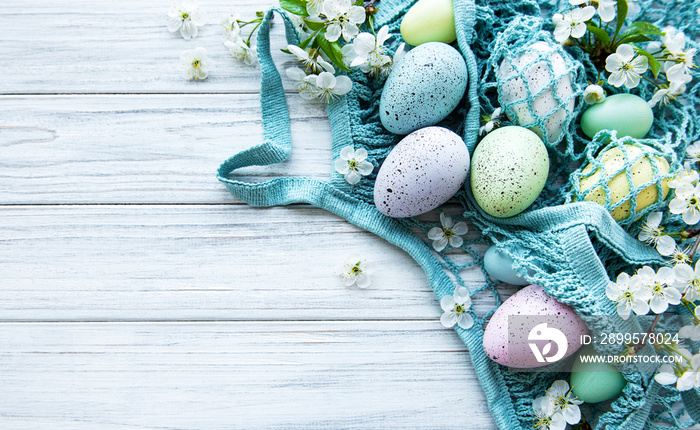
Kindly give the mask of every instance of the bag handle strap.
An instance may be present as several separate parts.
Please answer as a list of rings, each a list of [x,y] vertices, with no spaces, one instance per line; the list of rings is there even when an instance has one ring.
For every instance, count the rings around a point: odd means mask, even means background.
[[[281,78],[272,58],[270,43],[270,26],[276,12],[282,17],[285,27],[286,40],[290,44],[299,44],[299,39],[294,25],[283,10],[279,8],[271,8],[265,15],[261,24],[257,40],[259,60],[262,74],[260,91],[261,99],[264,139],[263,143],[239,152],[220,165],[216,176],[234,196],[253,206],[266,206],[285,205],[298,202],[313,202],[320,198],[319,194],[328,190],[328,183],[314,179],[301,177],[279,178],[264,183],[247,183],[228,178],[229,174],[235,170],[243,167],[269,165],[282,162],[291,154],[292,144],[289,114]]]

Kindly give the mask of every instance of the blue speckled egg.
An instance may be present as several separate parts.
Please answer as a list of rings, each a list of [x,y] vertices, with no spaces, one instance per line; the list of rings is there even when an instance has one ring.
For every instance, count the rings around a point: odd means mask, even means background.
[[[467,68],[464,59],[456,49],[442,42],[430,42],[422,44],[408,52],[400,62],[395,66],[384,85],[380,103],[380,118],[383,125],[388,131],[397,134],[407,134],[418,129],[436,124],[445,118],[456,108],[463,96],[467,85]]]

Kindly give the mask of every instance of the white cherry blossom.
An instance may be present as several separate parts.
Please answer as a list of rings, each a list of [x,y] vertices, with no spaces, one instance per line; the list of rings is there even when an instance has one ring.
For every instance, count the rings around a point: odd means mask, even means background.
[[[564,380],[556,380],[546,392],[546,395],[550,398],[553,403],[555,413],[561,413],[567,423],[573,425],[579,423],[581,419],[581,414],[579,406],[584,402],[580,400],[572,393],[568,383]]]
[[[223,17],[221,21],[221,25],[224,29],[224,36],[225,40],[230,40],[234,41],[240,37],[241,31],[240,25],[238,24],[239,14],[231,14]]]
[[[472,302],[467,288],[459,286],[455,290],[453,295],[447,295],[442,298],[440,302],[441,307],[444,312],[440,320],[442,325],[446,327],[452,327],[456,324],[463,329],[467,329],[473,326],[474,322],[472,317],[467,312],[471,308]]]
[[[227,40],[223,43],[229,50],[231,56],[247,65],[254,65],[257,60],[257,54],[256,49],[251,47],[240,37],[237,37],[232,40]]]
[[[639,240],[656,247],[657,251],[662,255],[667,256],[671,255],[676,247],[676,242],[672,237],[663,234],[663,227],[659,227],[663,217],[663,212],[651,212],[648,216],[641,228],[638,238]]]
[[[669,305],[678,305],[681,300],[681,294],[675,286],[676,282],[676,276],[673,268],[667,267],[661,267],[656,273],[650,266],[645,266],[638,271],[636,276],[640,277],[640,284],[642,289],[649,290],[651,294],[649,305],[651,311],[657,314],[663,313],[667,310]]]
[[[573,5],[590,5],[595,6],[597,3],[597,12],[603,22],[608,22],[612,21],[615,17],[615,7],[617,3],[615,0],[569,0],[569,3]]]
[[[675,189],[675,197],[671,201],[669,205],[670,212],[674,214],[682,214],[683,221],[690,226],[697,224],[700,220],[700,185],[693,186],[693,185],[685,183]]]
[[[321,100],[329,103],[338,97],[347,94],[352,88],[352,81],[346,76],[341,75],[336,77],[332,73],[323,71],[318,75],[310,75],[306,77],[306,81],[317,87],[316,90],[316,96]]]
[[[670,83],[669,88],[661,88],[655,92],[648,104],[653,107],[660,103],[662,105],[668,105],[671,101],[676,100],[678,96],[682,95],[686,90],[686,86],[684,82],[675,81]]]
[[[364,32],[359,34],[354,40],[352,45],[356,55],[349,66],[353,67],[357,67],[365,73],[370,73],[379,76],[388,75],[392,61],[392,58],[387,53],[384,44],[390,36],[388,26],[383,26],[377,33],[376,38],[373,34]]]
[[[360,148],[355,150],[353,146],[346,146],[340,151],[339,158],[335,161],[334,166],[336,171],[345,177],[346,181],[353,185],[357,184],[363,176],[369,175],[373,170],[374,166],[370,162],[366,161],[368,154],[364,148]]]
[[[316,98],[317,87],[306,80],[307,74],[302,70],[296,67],[286,69],[287,76],[294,81],[295,81],[297,89],[300,93],[301,97],[307,100],[312,100]]]
[[[348,287],[355,285],[359,288],[364,289],[369,287],[373,276],[374,266],[372,263],[367,262],[367,260],[358,258],[353,258],[343,264],[342,268],[340,270],[340,276],[345,286]]]
[[[617,49],[616,52],[608,56],[606,60],[606,70],[612,73],[607,81],[615,87],[619,87],[623,85],[630,89],[636,87],[639,83],[641,75],[648,69],[648,60],[645,56],[637,55],[634,51],[634,47],[629,44],[620,44]]]
[[[207,78],[209,70],[212,64],[208,57],[206,49],[202,47],[199,47],[192,51],[185,51],[180,54],[180,59],[185,78],[192,80],[203,80]]]
[[[648,302],[651,298],[651,291],[646,288],[642,288],[639,276],[631,277],[627,274],[623,272],[618,275],[616,282],[610,282],[606,288],[606,295],[609,299],[617,304],[617,311],[619,316],[623,319],[628,319],[632,311],[639,315],[646,315],[649,311],[649,306]]]
[[[564,430],[568,426],[563,414],[555,412],[555,406],[552,400],[549,396],[543,396],[535,399],[533,403],[533,410],[535,414],[535,423],[531,428],[538,430]]]
[[[688,263],[679,263],[673,268],[676,281],[675,286],[683,293],[683,297],[687,300],[693,302],[700,299],[700,262],[696,263],[694,270]]]
[[[433,241],[432,245],[435,250],[439,252],[445,249],[448,244],[454,248],[458,248],[462,246],[463,240],[461,236],[467,233],[468,229],[466,222],[454,222],[452,218],[444,213],[439,214],[442,227],[434,227],[430,229],[427,235],[428,238]]]
[[[556,26],[554,33],[555,39],[561,43],[565,42],[569,37],[580,38],[585,34],[587,28],[586,21],[588,21],[596,14],[596,9],[592,6],[584,6],[586,7],[574,9],[564,14],[555,14],[553,17],[553,21]]]
[[[591,84],[585,88],[583,95],[584,103],[591,105],[601,103],[605,100],[606,96],[605,91],[600,85],[595,84]]]
[[[204,13],[200,12],[197,2],[189,0],[177,2],[173,5],[168,13],[167,27],[169,31],[174,33],[179,31],[181,36],[185,39],[195,38],[198,33],[198,26],[203,26],[206,22],[206,17]]]
[[[696,141],[689,145],[686,149],[686,160],[690,161],[691,163],[695,163],[700,162],[700,141]],[[697,175],[697,171],[692,171],[695,172]]]
[[[314,51],[313,55],[309,52],[295,45],[288,45],[287,48],[297,59],[305,65],[307,70],[309,70],[313,73],[319,73],[325,71],[334,74],[335,70],[333,66],[321,57],[320,53]]]
[[[365,21],[366,16],[364,7],[352,5],[351,0],[326,0],[322,6],[322,11],[329,23],[326,29],[325,36],[328,41],[335,42],[342,35],[346,42],[350,42],[356,37],[359,32],[358,26]]]

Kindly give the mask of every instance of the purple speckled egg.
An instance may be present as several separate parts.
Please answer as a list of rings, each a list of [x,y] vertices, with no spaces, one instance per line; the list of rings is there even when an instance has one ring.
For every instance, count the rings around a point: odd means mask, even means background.
[[[432,210],[443,204],[459,191],[467,176],[470,158],[467,148],[460,136],[445,128],[432,126],[417,130],[402,139],[389,154],[378,172],[374,188],[374,202],[379,211],[388,216],[398,218],[415,216]]]
[[[588,334],[588,328],[582,319],[568,306],[546,295],[541,286],[531,285],[522,289],[509,298],[495,311],[484,332],[483,346],[486,353],[491,359],[502,365],[515,368],[534,368],[556,363],[569,357],[581,347],[582,336]]]

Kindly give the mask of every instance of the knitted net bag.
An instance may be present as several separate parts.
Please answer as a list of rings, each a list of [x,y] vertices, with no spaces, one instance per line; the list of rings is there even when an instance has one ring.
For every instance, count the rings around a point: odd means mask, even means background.
[[[467,63],[468,87],[462,104],[440,124],[461,135],[471,154],[477,145],[481,110],[488,112],[501,105],[508,117],[538,130],[548,149],[552,167],[544,192],[526,213],[500,220],[483,213],[465,188],[451,200],[481,233],[480,240],[466,241],[457,254],[432,251],[426,233],[437,224],[413,218],[395,219],[381,214],[373,204],[374,172],[353,187],[333,172],[328,180],[300,177],[285,177],[255,184],[238,181],[232,173],[242,167],[284,162],[292,150],[289,118],[281,79],[270,54],[269,24],[276,13],[284,20],[288,43],[300,43],[294,25],[280,8],[268,11],[258,33],[258,50],[262,74],[261,99],[265,142],[234,155],[220,166],[217,178],[238,198],[257,207],[305,202],[330,211],[404,249],[423,268],[438,300],[466,284],[462,276],[465,270],[482,270],[485,279],[479,288],[470,287],[471,296],[491,296],[496,306],[490,312],[474,315],[475,324],[469,329],[454,328],[467,347],[497,426],[503,429],[528,429],[533,426],[533,399],[542,395],[555,379],[561,379],[556,366],[537,373],[514,372],[490,360],[483,350],[483,327],[501,301],[494,282],[485,273],[482,256],[473,249],[475,245],[494,244],[515,261],[514,268],[531,282],[542,286],[549,296],[572,307],[587,324],[592,334],[608,332],[643,332],[637,319],[599,318],[603,315],[616,315],[615,305],[604,296],[607,284],[618,272],[646,264],[660,264],[663,260],[657,252],[634,238],[643,216],[669,202],[661,184],[679,167],[687,144],[699,139],[698,116],[700,77],[695,68],[683,102],[663,107],[646,139],[622,138],[604,130],[590,140],[582,133],[576,119],[582,111],[581,93],[587,81],[596,82],[593,66],[581,50],[565,50],[551,39],[553,13],[570,6],[568,2],[521,0],[453,0],[457,30],[457,47]],[[700,397],[696,390],[681,392],[655,382],[648,368],[621,367],[627,384],[619,398],[610,403],[583,407],[588,420],[598,429],[687,428],[700,421]],[[383,83],[358,71],[349,73],[354,85],[352,91],[328,106],[334,161],[346,145],[367,150],[371,164],[378,166],[401,138],[383,129],[377,112]],[[662,27],[671,24],[686,34],[694,47],[698,39],[697,14],[700,1],[669,0],[664,3],[640,0],[639,18]],[[400,41],[400,21],[415,0],[381,0],[374,27],[389,26],[394,48]],[[612,201],[609,179],[623,172],[631,192],[619,201]],[[647,183],[635,183],[629,172],[644,158],[654,173]],[[526,71],[532,67],[543,67],[551,77],[544,84],[527,80]],[[651,186],[657,192],[655,202],[641,210],[636,204],[638,196]],[[552,97],[562,109],[533,109],[541,97]],[[620,159],[613,171],[605,171],[602,158],[607,150]],[[517,97],[499,99],[499,85],[511,85],[520,90]],[[648,100],[655,89],[644,81],[636,92]],[[608,211],[619,210],[630,214],[623,222],[617,224]],[[591,193],[598,193],[600,204],[582,201]],[[572,94],[559,93],[558,87],[569,85]],[[670,165],[668,171],[659,167],[661,157]],[[540,43],[543,49],[531,49],[532,43]],[[551,60],[556,53],[564,60]]]

